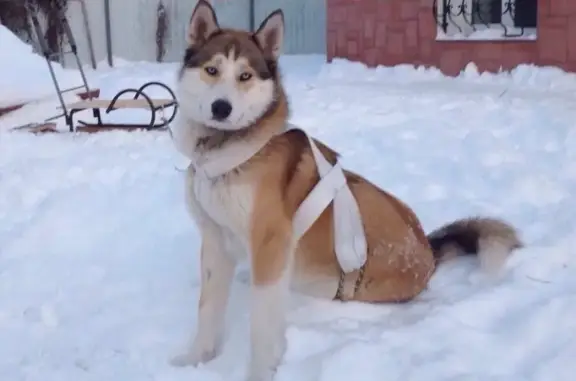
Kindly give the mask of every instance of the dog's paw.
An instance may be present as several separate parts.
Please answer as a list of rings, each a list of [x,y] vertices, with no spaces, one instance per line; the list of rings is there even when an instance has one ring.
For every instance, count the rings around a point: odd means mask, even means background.
[[[246,381],[273,381],[276,373],[276,369],[269,369],[263,370],[261,369],[257,371],[252,370],[247,376],[245,380]]]
[[[211,350],[207,351],[193,351],[173,357],[170,361],[170,364],[175,367],[197,366],[201,364],[206,363],[214,359],[218,354],[218,350]]]
[[[249,365],[249,372],[245,381],[273,381],[278,368],[281,364],[282,358],[286,350],[286,339],[282,335],[268,351],[259,354],[259,355],[252,358]]]
[[[169,361],[169,364],[175,367],[196,366],[198,363],[196,359],[190,354],[186,353],[187,354],[183,354],[172,357]]]

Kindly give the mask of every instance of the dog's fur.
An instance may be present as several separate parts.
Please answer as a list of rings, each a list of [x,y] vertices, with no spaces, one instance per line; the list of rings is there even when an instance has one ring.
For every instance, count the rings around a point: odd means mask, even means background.
[[[251,263],[251,356],[247,379],[253,381],[271,381],[285,351],[285,310],[290,289],[323,298],[334,299],[341,273],[333,246],[333,212],[331,204],[297,243],[292,241],[292,219],[298,207],[320,179],[307,137],[302,130],[284,131],[290,113],[278,66],[284,30],[283,13],[279,10],[269,15],[255,33],[219,28],[213,8],[205,0],[199,0],[192,16],[188,36],[188,47],[179,77],[178,96],[182,115],[173,135],[177,148],[193,161],[188,169],[186,186],[188,207],[201,232],[201,290],[197,331],[188,353],[173,359],[174,365],[194,365],[209,361],[219,354],[224,337],[224,315],[236,264],[246,257]],[[456,221],[426,236],[415,213],[404,203],[355,173],[345,171],[347,182],[359,205],[368,245],[368,257],[358,289],[354,287],[360,273],[356,271],[344,276],[342,300],[383,303],[409,301],[425,289],[438,263],[456,255],[469,253],[478,255],[487,268],[502,266],[512,250],[522,245],[514,229],[509,224],[495,219],[479,218]],[[193,162],[200,158],[223,159],[256,151],[251,158],[229,172],[214,179],[199,174]],[[227,117],[213,118],[212,103],[219,99],[227,99],[232,107]],[[337,159],[337,153],[315,140],[323,155],[333,165]]]

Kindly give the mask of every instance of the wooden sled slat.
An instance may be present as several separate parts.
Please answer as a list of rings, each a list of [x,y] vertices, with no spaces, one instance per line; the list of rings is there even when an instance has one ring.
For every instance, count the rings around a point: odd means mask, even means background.
[[[94,133],[108,131],[120,130],[125,131],[145,131],[149,130],[149,125],[116,124],[84,124],[76,127],[76,132]],[[161,128],[157,128],[157,130],[161,130]]]
[[[93,100],[80,101],[72,103],[66,106],[71,110],[80,110],[96,108],[100,108],[104,109],[109,107],[112,103],[112,100],[102,99],[91,99]],[[119,99],[113,104],[114,109],[150,109],[150,104],[147,99],[139,98],[141,99]],[[155,109],[172,106],[176,101],[169,99],[151,99],[150,100]]]

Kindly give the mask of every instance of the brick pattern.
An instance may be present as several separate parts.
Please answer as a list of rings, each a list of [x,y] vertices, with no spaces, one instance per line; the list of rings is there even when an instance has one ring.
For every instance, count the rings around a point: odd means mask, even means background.
[[[536,41],[435,41],[436,25],[433,14],[433,0],[327,0],[328,24],[327,54],[329,62],[336,56],[364,62],[369,66],[384,65],[388,66],[407,63],[439,67],[446,75],[456,75],[470,62],[474,62],[481,71],[509,70],[522,63],[531,63],[539,65],[553,65],[576,73],[576,0],[539,0],[538,9],[538,37]]]

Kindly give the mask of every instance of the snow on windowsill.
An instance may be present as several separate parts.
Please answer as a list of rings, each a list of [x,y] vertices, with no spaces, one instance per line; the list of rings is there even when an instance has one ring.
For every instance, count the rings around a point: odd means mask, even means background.
[[[503,28],[489,28],[481,30],[477,30],[470,33],[466,33],[456,32],[447,34],[440,29],[437,32],[436,41],[465,41],[469,40],[480,41],[535,41],[537,38],[537,33],[535,28],[527,28],[522,31],[520,28],[508,28],[506,36]]]

